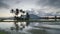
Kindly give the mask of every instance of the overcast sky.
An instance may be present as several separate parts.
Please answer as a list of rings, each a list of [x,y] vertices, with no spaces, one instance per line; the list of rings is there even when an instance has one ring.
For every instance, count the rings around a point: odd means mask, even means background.
[[[11,16],[10,11],[12,8],[15,9],[17,8],[26,10],[33,9],[37,11],[35,11],[38,15],[40,11],[42,11],[46,13],[50,13],[54,12],[52,13],[58,12],[56,13],[60,12],[60,0],[0,0],[0,17]]]

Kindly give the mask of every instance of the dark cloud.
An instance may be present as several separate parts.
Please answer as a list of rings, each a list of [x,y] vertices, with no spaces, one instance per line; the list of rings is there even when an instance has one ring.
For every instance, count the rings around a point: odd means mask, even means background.
[[[37,3],[38,5],[45,6],[55,7],[60,8],[60,0],[39,0]]]
[[[0,0],[0,8],[11,8],[9,7],[15,4],[17,4],[21,1],[19,0]]]
[[[4,1],[5,0],[0,0],[0,8],[8,8],[8,5],[2,1]]]

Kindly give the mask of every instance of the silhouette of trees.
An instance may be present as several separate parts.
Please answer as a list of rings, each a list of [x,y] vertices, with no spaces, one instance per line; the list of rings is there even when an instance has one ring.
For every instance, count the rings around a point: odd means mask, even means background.
[[[26,15],[26,19],[29,20],[29,16],[30,17],[27,11]]]
[[[15,16],[19,14],[19,9],[16,9],[15,12],[12,8],[11,10],[12,11],[10,12],[15,14]]]
[[[25,10],[24,12],[21,8],[20,12],[24,14],[25,12]]]
[[[24,13],[26,12],[21,9],[20,12]]]
[[[19,13],[19,9],[16,9],[16,11],[15,15],[18,15]]]
[[[11,13],[14,13],[15,14],[14,18],[14,22],[15,28],[13,27],[11,27],[11,30],[16,29],[17,32],[19,29],[19,25],[17,24],[19,20],[24,20],[22,21],[26,20],[24,19],[29,20],[30,17],[27,11],[27,13],[26,12],[21,9],[20,10],[18,9],[15,10],[11,9]],[[20,28],[21,30],[26,27],[25,26],[25,25],[22,24],[20,25],[24,27]],[[23,16],[22,14],[19,18],[18,16],[20,12],[23,13]],[[28,20],[26,23],[26,26],[30,25],[29,24]],[[24,18],[20,18],[25,16],[24,13],[25,14],[26,13],[26,17]],[[16,20],[17,20],[17,21],[16,22]]]
[[[55,21],[57,21],[57,16],[55,14]]]
[[[14,13],[14,11],[15,10],[11,9],[11,13]]]
[[[20,9],[20,13],[21,12],[24,10]]]
[[[25,11],[24,12],[21,8],[21,10],[17,9],[14,11],[12,8],[11,10],[12,11],[10,12],[15,14],[15,16],[19,14],[19,12],[23,13],[24,15]]]

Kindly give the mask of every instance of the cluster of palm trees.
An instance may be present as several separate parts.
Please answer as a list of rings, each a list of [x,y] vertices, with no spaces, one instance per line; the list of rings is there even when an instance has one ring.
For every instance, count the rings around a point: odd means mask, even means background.
[[[14,13],[16,17],[17,15],[18,17],[18,15],[20,12],[24,14],[26,12],[24,11],[21,9],[22,10],[16,9],[14,12],[14,9],[11,9],[11,13]]]
[[[15,9],[11,9],[11,13],[14,13],[16,15],[13,17],[18,17],[19,13],[24,13],[22,14],[26,13],[26,19],[29,19],[29,15],[27,11],[27,13],[21,9],[19,10],[20,9],[13,10]]]
[[[25,12],[26,14],[26,19],[29,20],[29,16],[30,17],[28,13],[27,11],[27,13],[21,9],[22,10],[17,9],[15,10],[11,9],[11,13],[14,13],[15,14],[14,18],[14,24],[16,27],[17,28],[11,27],[11,30],[16,29],[18,32],[19,28],[19,25],[16,23],[19,23],[15,21],[15,20],[19,21],[17,20],[21,21],[19,20],[25,20],[25,18],[21,19],[23,18],[18,17],[18,16],[20,12],[24,14]],[[24,26],[20,29],[23,30],[21,29],[25,28],[25,25],[21,24],[21,26]],[[27,27],[29,24],[27,20],[26,25]],[[22,15],[21,14],[21,16],[22,16]]]

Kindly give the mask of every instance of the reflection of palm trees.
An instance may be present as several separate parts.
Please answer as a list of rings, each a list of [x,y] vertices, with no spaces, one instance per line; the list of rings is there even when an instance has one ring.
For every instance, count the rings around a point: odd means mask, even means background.
[[[28,26],[30,24],[27,20],[26,25],[22,22],[20,25],[20,27],[17,21],[15,21],[14,24],[15,27],[11,27],[11,30],[16,30],[17,31],[22,30],[26,27],[24,26]]]
[[[17,22],[14,22],[15,27],[11,27],[11,30],[14,30],[14,28],[17,32],[19,30],[19,26],[18,26]]]
[[[28,20],[26,23],[26,27],[27,26],[30,24]]]
[[[20,30],[19,29],[19,27],[17,23],[15,23],[16,31]]]

